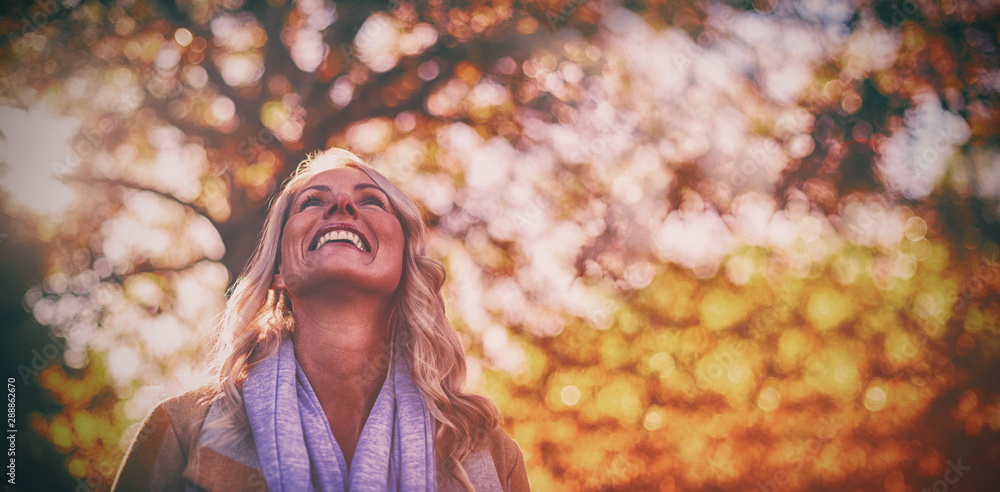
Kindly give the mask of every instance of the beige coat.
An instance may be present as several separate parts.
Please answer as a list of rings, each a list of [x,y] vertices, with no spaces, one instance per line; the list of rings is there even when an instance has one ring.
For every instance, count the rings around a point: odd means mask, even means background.
[[[251,435],[239,442],[214,446],[200,445],[199,440],[203,426],[221,415],[217,406],[207,402],[208,390],[203,389],[190,392],[164,402],[155,408],[145,420],[135,438],[118,473],[113,490],[118,491],[146,490],[167,491],[197,490],[212,491],[267,491],[267,485],[259,464]],[[477,491],[500,491],[509,492],[529,490],[523,457],[517,444],[500,428],[496,427],[483,438],[476,450],[463,461],[463,468]],[[439,477],[439,491],[465,490],[454,477]]]

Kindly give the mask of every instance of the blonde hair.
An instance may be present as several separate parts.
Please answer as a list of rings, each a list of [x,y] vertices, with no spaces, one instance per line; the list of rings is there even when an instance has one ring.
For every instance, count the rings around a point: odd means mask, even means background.
[[[270,286],[279,264],[282,232],[295,196],[310,177],[322,171],[345,166],[362,170],[386,193],[404,232],[405,242],[402,276],[389,315],[390,329],[395,336],[389,351],[398,350],[411,369],[413,381],[422,394],[436,423],[435,446],[439,474],[456,476],[467,488],[471,487],[460,463],[483,437],[497,425],[499,417],[496,407],[487,397],[462,392],[467,377],[464,354],[456,332],[446,316],[441,291],[446,276],[442,263],[426,255],[427,230],[417,204],[394,184],[354,154],[344,149],[332,148],[310,156],[300,164],[273,201],[254,252],[233,288],[221,318],[213,360],[217,388],[216,397],[233,422],[241,421],[243,408],[241,387],[251,366],[277,352],[282,340],[294,330],[290,301],[285,292],[272,290]]]

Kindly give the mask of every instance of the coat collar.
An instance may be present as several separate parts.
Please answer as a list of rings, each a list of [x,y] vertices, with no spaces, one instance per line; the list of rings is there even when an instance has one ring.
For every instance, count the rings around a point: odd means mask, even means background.
[[[185,480],[197,489],[209,491],[237,491],[241,490],[266,491],[267,487],[258,457],[252,434],[248,428],[237,428],[225,419],[221,402],[217,400],[212,405],[205,420],[197,445],[183,472]]]
[[[196,489],[214,492],[258,491],[263,492],[269,490],[261,468],[252,433],[248,427],[234,428],[224,417],[221,402],[217,400],[212,405],[207,415],[197,444],[188,460],[183,473],[185,481]],[[466,474],[477,491],[498,492],[503,489],[490,448],[482,447],[471,454],[462,462]],[[465,491],[460,482],[454,477],[439,478],[439,491]]]

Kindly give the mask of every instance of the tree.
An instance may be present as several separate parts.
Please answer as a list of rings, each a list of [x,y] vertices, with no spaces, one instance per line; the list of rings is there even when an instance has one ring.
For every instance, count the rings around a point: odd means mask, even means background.
[[[63,409],[22,418],[66,457],[67,472],[95,489],[111,480],[130,426],[158,400],[198,381],[212,319],[252,248],[271,193],[308,152],[340,144],[368,156],[424,205],[435,235],[431,246],[449,268],[449,313],[470,349],[475,382],[498,400],[527,459],[533,485],[544,490],[568,483],[584,489],[824,488],[933,486],[961,458],[972,466],[966,484],[989,483],[997,392],[987,375],[996,369],[997,145],[997,8],[973,2],[745,2],[432,2],[136,2],[22,3],[5,7],[0,93],[6,106],[28,108],[40,102],[81,122],[66,158],[46,165],[77,193],[74,208],[17,233],[20,242],[45,245],[42,282],[22,296],[36,320],[66,342],[64,351],[34,377]],[[11,205],[9,212],[23,222],[34,216]],[[14,350],[14,361],[32,350],[28,343]]]

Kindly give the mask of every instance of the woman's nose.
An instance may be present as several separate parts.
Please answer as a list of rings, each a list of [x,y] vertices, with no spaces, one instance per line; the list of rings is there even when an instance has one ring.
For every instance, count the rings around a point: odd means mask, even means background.
[[[343,193],[336,196],[327,210],[325,216],[328,217],[332,216],[338,213],[345,213],[353,218],[357,218],[358,210],[355,204],[349,195]]]

